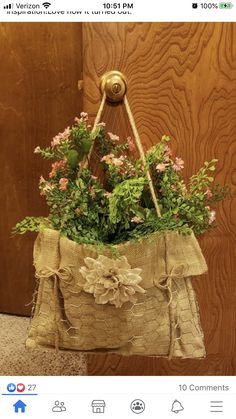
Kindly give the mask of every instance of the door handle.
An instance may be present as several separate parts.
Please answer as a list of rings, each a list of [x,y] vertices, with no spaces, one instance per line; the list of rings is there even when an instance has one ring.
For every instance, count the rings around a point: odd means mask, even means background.
[[[112,70],[112,71],[107,72],[101,77],[100,88],[102,94],[106,93],[106,97],[109,101],[114,102],[118,102],[122,100],[126,92],[127,88],[127,83],[126,78],[122,72],[116,70]]]

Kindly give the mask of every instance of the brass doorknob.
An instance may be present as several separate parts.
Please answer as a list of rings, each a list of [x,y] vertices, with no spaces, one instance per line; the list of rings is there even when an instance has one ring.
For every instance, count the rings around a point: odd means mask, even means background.
[[[100,88],[102,93],[106,93],[106,98],[112,102],[118,102],[122,100],[126,92],[127,88],[127,84],[126,79],[123,73],[122,73],[118,71],[114,70],[106,73],[101,77]]]

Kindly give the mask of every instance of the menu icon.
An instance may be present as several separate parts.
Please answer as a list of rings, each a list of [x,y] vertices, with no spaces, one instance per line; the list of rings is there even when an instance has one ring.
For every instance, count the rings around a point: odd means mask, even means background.
[[[223,401],[219,401],[219,400],[217,401],[210,401],[210,412],[213,413],[223,413]]]

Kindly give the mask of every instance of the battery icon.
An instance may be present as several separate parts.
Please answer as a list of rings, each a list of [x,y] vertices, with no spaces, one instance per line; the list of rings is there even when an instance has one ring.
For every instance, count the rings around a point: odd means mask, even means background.
[[[230,2],[225,2],[227,3],[222,2],[220,3],[219,4],[219,8],[222,9],[231,9],[233,6],[234,5]]]

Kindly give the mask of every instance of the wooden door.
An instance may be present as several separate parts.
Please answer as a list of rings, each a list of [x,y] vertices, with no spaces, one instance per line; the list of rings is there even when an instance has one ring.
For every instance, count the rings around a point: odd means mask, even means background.
[[[185,172],[186,176],[196,172],[206,159],[218,158],[217,182],[230,183],[235,186],[236,128],[236,23],[84,23],[83,28],[84,68],[84,109],[94,116],[100,100],[98,85],[100,77],[106,70],[117,69],[123,71],[128,79],[128,95],[140,134],[146,148],[157,142],[163,134],[169,134],[172,138],[172,146],[177,155],[181,155],[185,161]],[[235,200],[229,199],[219,206],[217,212],[218,228],[199,239],[209,267],[209,273],[194,280],[194,286],[199,300],[207,353],[207,358],[203,360],[173,360],[139,357],[129,358],[111,355],[89,355],[89,374],[96,375],[236,375],[236,315],[235,256]],[[112,132],[126,135],[129,129],[123,107],[120,105],[107,107],[103,118]]]
[[[81,24],[75,23],[0,23],[0,127],[1,149],[0,156],[1,178],[0,244],[1,251],[0,274],[0,312],[23,314],[30,314],[31,306],[25,306],[31,301],[34,287],[34,275],[32,263],[32,250],[35,234],[12,238],[10,237],[12,227],[27,215],[47,215],[47,210],[44,201],[39,195],[38,186],[39,175],[48,172],[48,165],[32,152],[37,145],[46,146],[52,137],[73,121],[74,116],[81,111],[82,92],[78,92],[77,83],[82,71],[82,31]]]

